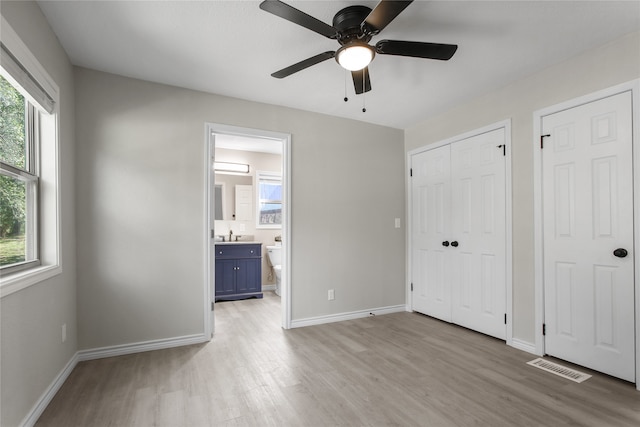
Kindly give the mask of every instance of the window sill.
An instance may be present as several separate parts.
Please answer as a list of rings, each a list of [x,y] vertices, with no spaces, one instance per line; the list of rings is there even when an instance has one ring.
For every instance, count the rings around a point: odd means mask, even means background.
[[[282,229],[282,225],[280,224],[276,225],[256,225],[255,229],[272,229],[270,230]]]
[[[45,265],[31,269],[0,277],[0,298],[2,298],[36,284],[62,273],[62,267],[59,265]]]

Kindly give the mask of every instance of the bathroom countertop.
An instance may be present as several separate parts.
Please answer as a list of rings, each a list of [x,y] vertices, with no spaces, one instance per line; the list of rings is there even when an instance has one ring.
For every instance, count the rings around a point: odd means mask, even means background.
[[[261,244],[261,242],[251,241],[230,241],[232,242],[227,241],[225,242],[215,242],[215,245],[229,245],[248,244]]]

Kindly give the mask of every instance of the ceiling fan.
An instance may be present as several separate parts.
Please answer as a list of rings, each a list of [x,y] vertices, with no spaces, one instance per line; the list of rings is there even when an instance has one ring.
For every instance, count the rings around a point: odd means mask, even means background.
[[[270,74],[276,78],[283,78],[334,57],[343,68],[351,71],[356,94],[361,94],[371,90],[371,85],[368,66],[376,54],[404,56],[430,59],[449,60],[457,50],[458,45],[422,42],[391,40],[382,40],[372,46],[367,43],[378,34],[404,10],[413,0],[402,1],[396,0],[381,0],[373,10],[365,6],[349,6],[337,12],[331,26],[279,0],[264,0],[259,7],[263,10],[306,28],[330,39],[335,39],[342,46],[336,51],[324,52]]]

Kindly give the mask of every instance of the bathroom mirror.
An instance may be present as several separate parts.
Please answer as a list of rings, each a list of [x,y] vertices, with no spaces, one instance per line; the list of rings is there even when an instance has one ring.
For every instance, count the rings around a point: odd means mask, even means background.
[[[236,185],[253,185],[253,177],[245,175],[244,176],[215,173],[215,220],[235,220],[235,189]],[[218,194],[219,192],[221,203],[219,203]],[[217,189],[220,185],[220,190]]]
[[[223,184],[215,184],[215,188],[214,203],[215,211],[214,220],[223,220],[225,219],[223,214],[224,210],[223,205],[224,207],[223,200],[224,202],[223,193],[223,188],[224,188]]]

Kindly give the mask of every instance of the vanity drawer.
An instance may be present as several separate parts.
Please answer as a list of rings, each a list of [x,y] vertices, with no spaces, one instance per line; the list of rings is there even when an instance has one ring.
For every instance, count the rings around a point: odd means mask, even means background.
[[[257,258],[261,257],[261,244],[228,244],[224,245],[215,245],[215,259],[241,258]]]

